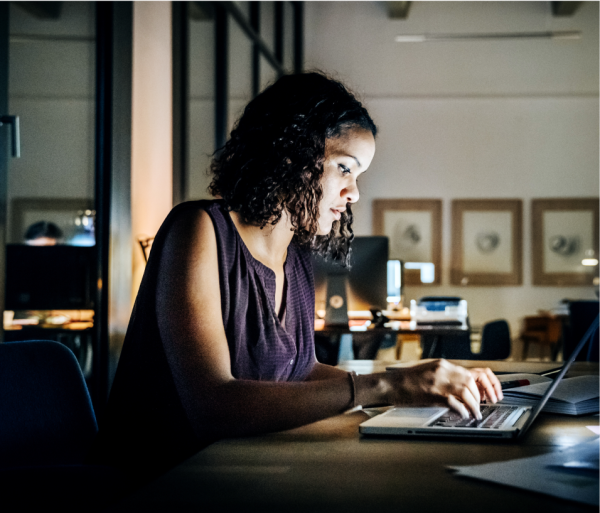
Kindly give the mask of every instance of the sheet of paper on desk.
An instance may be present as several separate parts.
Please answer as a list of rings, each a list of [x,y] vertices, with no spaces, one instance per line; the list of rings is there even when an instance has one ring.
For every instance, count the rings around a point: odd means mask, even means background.
[[[599,488],[598,455],[600,448],[599,438],[558,452],[529,458],[480,465],[448,467],[456,471],[456,475],[489,481],[558,497],[595,506],[599,506]]]

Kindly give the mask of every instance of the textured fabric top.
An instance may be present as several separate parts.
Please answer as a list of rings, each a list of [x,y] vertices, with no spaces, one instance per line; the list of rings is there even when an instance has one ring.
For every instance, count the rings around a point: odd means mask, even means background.
[[[285,329],[282,325],[275,310],[275,273],[253,257],[241,238],[229,214],[220,201],[201,203],[214,223],[217,241],[220,281],[221,303],[223,321],[231,355],[232,372],[235,378],[274,381],[300,381],[305,379],[315,362],[314,353],[314,287],[310,255],[293,244],[289,246],[284,269],[287,285],[285,289]]]
[[[285,269],[287,288],[285,330],[275,312],[275,276],[272,270],[254,259],[240,237],[230,216],[220,201],[202,201],[181,203],[167,217],[156,236],[133,310],[107,406],[99,416],[99,431],[87,462],[114,466],[126,472],[137,484],[157,476],[186,459],[214,440],[198,439],[182,405],[159,331],[156,310],[157,279],[165,240],[174,222],[192,211],[207,210],[213,222],[217,240],[223,323],[231,356],[232,374],[239,379],[278,381],[299,381],[305,379],[314,364],[314,289],[310,255],[290,244]]]

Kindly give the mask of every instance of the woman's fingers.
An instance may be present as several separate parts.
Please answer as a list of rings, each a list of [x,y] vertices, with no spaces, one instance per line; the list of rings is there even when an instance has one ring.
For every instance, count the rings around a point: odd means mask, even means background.
[[[478,368],[479,369],[470,369],[479,387],[484,393],[486,397],[494,403],[503,399],[503,396],[500,382],[489,368],[482,369]]]
[[[447,399],[447,404],[450,408],[454,410],[460,414],[462,418],[469,418],[469,412],[465,405],[455,397],[451,394]]]
[[[475,400],[479,411],[479,405],[481,401],[481,397],[479,389],[475,380],[471,374],[467,372],[467,383],[466,385],[469,391],[471,392],[472,396]]]
[[[498,401],[496,393],[486,373],[483,373],[477,376],[477,383],[482,393],[483,397],[489,400],[494,403]]]
[[[464,386],[461,392],[459,397],[461,401],[465,404],[475,418],[479,420],[483,417],[481,417],[479,402],[479,392],[477,391],[475,397],[473,394],[469,386]]]

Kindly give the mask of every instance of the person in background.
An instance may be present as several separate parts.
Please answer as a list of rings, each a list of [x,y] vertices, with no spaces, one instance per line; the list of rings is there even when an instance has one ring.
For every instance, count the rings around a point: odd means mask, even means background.
[[[29,226],[26,231],[24,236],[25,244],[35,246],[52,246],[58,244],[63,235],[62,231],[55,223],[44,221],[39,221]]]
[[[353,237],[351,207],[359,198],[358,180],[374,159],[377,128],[365,108],[343,84],[318,72],[283,76],[248,104],[224,147],[217,151],[211,167],[213,178],[209,191],[218,199],[181,203],[171,211],[156,236],[133,311],[107,407],[99,421],[99,433],[88,461],[118,467],[139,484],[169,469],[220,437],[239,437],[293,428],[333,416],[359,405],[446,405],[466,416],[481,418],[479,403],[484,398],[494,402],[502,398],[500,383],[489,369],[464,369],[443,360],[427,361],[397,371],[358,376],[316,361],[314,345],[314,284],[310,253],[318,253],[347,266]]]

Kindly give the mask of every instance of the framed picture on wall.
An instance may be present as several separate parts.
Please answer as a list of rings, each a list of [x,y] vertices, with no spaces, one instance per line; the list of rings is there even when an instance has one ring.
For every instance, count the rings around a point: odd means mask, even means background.
[[[598,276],[599,226],[599,198],[565,198],[563,199],[532,199],[532,253],[533,285],[571,286],[576,285],[592,285],[594,277]]]
[[[376,199],[373,203],[373,235],[386,235],[389,239],[389,258],[405,261],[404,281],[406,285],[439,285],[441,281],[441,230],[442,200],[436,199]],[[423,278],[423,263],[430,269],[433,264],[433,271],[427,279]]]
[[[479,199],[475,200],[452,200],[452,253],[451,284],[456,285],[522,285],[522,201],[518,199]]]

